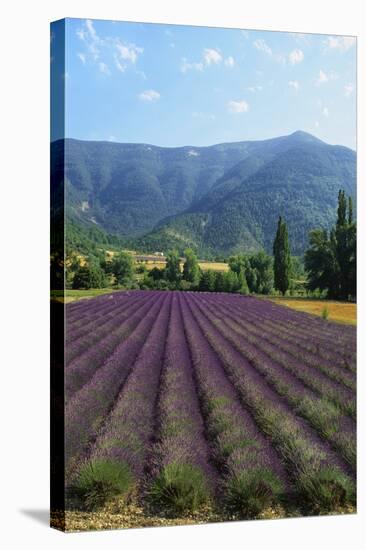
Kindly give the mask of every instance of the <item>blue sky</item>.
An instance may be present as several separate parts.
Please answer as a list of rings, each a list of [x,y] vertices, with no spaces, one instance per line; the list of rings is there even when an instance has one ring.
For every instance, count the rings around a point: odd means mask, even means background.
[[[59,77],[64,79],[66,87],[66,136],[86,140],[101,140],[148,143],[162,146],[203,145],[232,141],[264,139],[303,130],[311,133],[329,143],[356,148],[356,40],[351,37],[184,26],[132,23],[95,20],[66,19],[66,63]],[[58,46],[58,30],[55,26],[50,50]],[[57,68],[57,55],[50,60]],[[53,138],[62,137],[56,133]]]

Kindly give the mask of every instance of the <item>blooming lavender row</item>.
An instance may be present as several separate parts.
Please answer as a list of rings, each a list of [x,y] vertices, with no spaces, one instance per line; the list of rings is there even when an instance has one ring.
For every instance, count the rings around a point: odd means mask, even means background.
[[[220,312],[226,320],[235,322],[239,331],[243,331],[248,337],[251,335],[255,342],[255,337],[260,338],[262,349],[270,353],[272,357],[276,356],[281,363],[286,365],[291,364],[292,371],[301,377],[304,382],[309,384],[312,389],[316,391],[321,389],[327,397],[334,399],[342,407],[346,404],[346,410],[348,410],[350,399],[353,404],[355,411],[355,395],[356,383],[355,376],[350,372],[319,359],[314,355],[299,349],[296,345],[292,344],[272,333],[268,331],[249,316],[242,313],[233,312],[232,307],[220,304],[211,305],[214,310]],[[297,357],[301,357],[301,362],[298,361]]]
[[[336,345],[352,353],[355,351],[356,334],[355,327],[344,325],[339,325],[335,323],[330,323],[313,315],[303,312],[299,312],[289,308],[274,303],[267,300],[259,300],[256,298],[249,298],[232,295],[237,304],[241,303],[244,308],[253,308],[256,315],[261,313],[273,319],[280,325],[291,328],[294,333],[298,332],[307,338],[310,332],[319,343],[329,344],[332,349]]]
[[[84,319],[86,319],[92,314],[95,321],[99,317],[103,317],[105,310],[109,309],[111,306],[116,305],[120,307],[129,302],[132,296],[142,293],[142,291],[121,291],[119,292],[114,292],[98,296],[91,299],[87,298],[66,305],[66,318],[68,319],[69,325],[75,328],[78,326],[82,326]]]
[[[247,302],[239,299],[228,301],[222,296],[217,298],[217,303],[229,307],[231,312],[236,314],[240,318],[250,321],[254,325],[280,338],[286,343],[295,345],[303,356],[304,351],[310,354],[309,359],[313,357],[321,361],[326,361],[326,364],[331,364],[338,368],[341,373],[350,377],[350,380],[355,381],[355,373],[348,363],[346,365],[342,352],[341,346],[337,346],[337,351],[335,351],[334,341],[331,338],[327,343],[318,341],[316,339],[318,331],[308,331],[306,338],[291,327],[282,325],[278,321],[274,313],[265,315],[266,309],[263,311],[263,303],[269,303],[262,300],[255,300],[260,303],[259,307],[251,301]]]
[[[98,296],[91,299],[87,298],[80,300],[76,302],[72,302],[66,305],[66,317],[68,318],[70,326],[73,325],[77,326],[83,323],[84,318],[93,313],[95,320],[102,313],[104,309],[109,307],[114,304],[120,303],[126,298],[119,295],[123,293],[111,293]]]
[[[120,303],[116,300],[110,301],[110,303],[101,310],[101,315],[96,315],[91,308],[76,327],[74,323],[69,325],[67,314],[66,317],[66,347],[73,344],[75,342],[88,335],[91,331],[103,326],[116,316],[116,313],[124,311],[139,300],[139,296],[135,296],[135,299],[131,299],[125,306]],[[144,299],[141,296],[140,299]]]
[[[96,437],[104,419],[111,409],[116,397],[120,392],[126,379],[132,368],[135,360],[139,353],[155,321],[163,301],[163,296],[157,298],[154,304],[142,319],[128,339],[121,343],[105,363],[102,368],[98,369],[90,381],[79,391],[73,397],[67,405],[65,412],[65,459],[66,479],[70,482],[70,477],[90,442]]]
[[[122,344],[135,329],[151,308],[152,303],[154,303],[154,299],[149,299],[137,309],[135,313],[121,323],[108,335],[98,341],[83,353],[71,362],[65,372],[65,398],[67,403],[71,398],[78,391],[88,382],[98,369],[102,367],[116,348]]]
[[[260,373],[240,354],[205,316],[190,294],[189,305],[196,320],[210,344],[220,358],[230,379],[236,388],[243,402],[252,412],[258,425],[269,437],[280,453],[288,468],[288,473],[292,476],[297,489],[304,498],[316,505],[321,493],[324,497],[322,487],[330,483],[339,488],[340,493],[347,494],[347,499],[352,501],[354,497],[354,485],[352,479],[347,473],[347,468],[318,436],[314,431],[301,420],[268,384]]]
[[[166,294],[162,305],[155,322],[137,358],[133,368],[125,383],[105,424],[103,431],[97,439],[91,454],[91,459],[111,459],[127,465],[136,480],[141,480],[154,428],[154,412],[159,386],[160,374],[169,319],[171,296]]]
[[[261,340],[256,340],[254,344],[241,332],[236,330],[235,324],[230,321],[226,321],[216,310],[216,317],[211,319],[212,324],[217,328],[224,339],[233,346],[244,357],[249,361],[251,366],[264,376],[274,389],[292,406],[296,408],[297,412],[306,418],[316,430],[334,446],[351,466],[355,469],[356,455],[356,445],[355,424],[350,418],[346,417],[333,405],[328,401],[320,397],[303,385],[300,379],[292,375],[291,370],[286,368],[261,351]],[[199,310],[207,317],[207,303],[204,308],[198,303]]]
[[[166,344],[158,406],[157,442],[153,449],[151,460],[151,477],[155,478],[166,468],[170,466],[187,465],[197,468],[202,473],[207,484],[213,492],[216,484],[216,473],[209,463],[210,450],[204,434],[204,426],[194,382],[191,360],[184,333],[177,292],[173,294],[171,316]]]
[[[111,319],[107,319],[106,323],[96,321],[89,327],[87,335],[77,339],[69,343],[66,342],[66,352],[65,354],[66,366],[72,365],[72,360],[79,357],[83,352],[90,349],[90,347],[103,340],[106,336],[110,336],[112,332],[118,328],[129,316],[134,310],[137,312],[148,301],[146,297],[140,299],[137,301],[133,300],[131,304],[122,308],[114,308],[114,314]]]
[[[312,328],[317,338],[339,344],[343,344],[347,346],[349,342],[353,340],[355,336],[355,331],[354,327],[347,325],[339,325],[334,323],[330,323],[317,316],[304,312],[297,311],[293,309],[271,301],[252,297],[247,297],[236,295],[232,295],[226,300],[235,302],[240,305],[245,309],[251,308],[259,314],[269,315],[273,319],[286,326],[290,326],[294,330],[301,330],[306,332]]]
[[[207,340],[184,299],[180,299],[180,303],[185,330],[194,366],[195,377],[209,437],[213,441],[215,462],[223,475],[222,492],[234,481],[245,475],[250,483],[254,475],[258,477],[259,483],[270,476],[273,482],[277,483],[279,493],[285,492],[288,485],[287,477],[281,462],[276,452],[255,423],[249,411],[242,406],[235,388],[229,380],[222,364]],[[257,490],[253,485],[253,491]]]

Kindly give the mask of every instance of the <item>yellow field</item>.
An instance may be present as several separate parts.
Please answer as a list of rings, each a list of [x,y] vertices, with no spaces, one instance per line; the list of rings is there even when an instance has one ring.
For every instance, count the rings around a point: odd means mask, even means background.
[[[203,271],[208,270],[218,271],[225,272],[229,271],[229,265],[225,263],[221,262],[211,262],[201,261],[203,262],[198,262],[200,267]],[[144,265],[149,271],[156,267],[159,269],[163,269],[165,266],[165,262],[157,262],[149,261],[147,262],[139,262],[138,266],[139,265]],[[181,263],[181,270],[183,270],[183,263]]]
[[[148,271],[149,271],[155,268],[162,269],[164,269],[166,264],[166,262],[157,262],[150,261],[146,262],[140,262],[136,265],[144,265]]]
[[[324,308],[327,308],[329,313],[328,320],[349,324],[356,325],[357,321],[357,304],[323,300],[315,300],[299,298],[288,298],[276,297],[270,299],[282,305],[283,305],[299,311],[307,312],[321,317]]]
[[[206,261],[208,262],[199,262],[199,266],[200,266],[202,270],[211,270],[224,272],[228,272],[229,270],[229,266],[227,263],[221,262],[212,262]]]

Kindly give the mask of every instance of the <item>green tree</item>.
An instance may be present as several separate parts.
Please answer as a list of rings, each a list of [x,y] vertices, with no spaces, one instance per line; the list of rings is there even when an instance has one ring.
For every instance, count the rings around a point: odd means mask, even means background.
[[[240,255],[229,257],[229,263],[230,271],[235,272],[242,282],[239,286],[239,288],[243,287],[243,293],[253,293],[268,294],[272,291],[273,285],[273,273],[272,258],[262,251],[259,252],[250,256]]]
[[[133,278],[134,273],[134,269],[133,260],[130,254],[122,251],[118,255],[114,257],[110,265],[110,271],[114,275],[117,285],[125,285],[131,282]]]
[[[231,256],[229,259],[229,264],[230,270],[238,274],[243,271],[248,267],[248,260],[246,256],[244,255],[237,255],[235,256]]]
[[[244,273],[245,273],[245,277],[248,285],[249,291],[253,293],[257,293],[258,292],[257,271],[251,267],[250,263],[248,263],[248,265]]]
[[[340,190],[338,195],[337,224],[330,230],[329,238],[325,230],[317,229],[310,232],[309,240],[310,246],[305,253],[305,268],[308,274],[308,289],[313,290],[319,289],[327,292],[329,298],[347,299],[356,296],[356,225],[353,219],[353,206],[351,196],[347,200],[344,191]]]
[[[148,272],[148,276],[151,278],[155,281],[159,280],[164,279],[165,275],[165,269],[160,269],[157,267],[155,267]]]
[[[200,278],[200,269],[197,257],[192,249],[186,249],[184,253],[185,257],[185,262],[183,268],[183,279],[188,282],[192,283],[193,286],[197,286],[199,282]]]
[[[273,244],[274,266],[274,285],[284,296],[290,285],[291,261],[289,242],[287,226],[280,216],[278,222],[276,237]]]
[[[238,275],[238,290],[241,294],[245,295],[249,294],[249,289],[246,278],[244,272],[245,271],[240,271],[240,273]]]
[[[314,291],[317,289],[328,292],[328,296],[335,298],[339,294],[338,281],[338,269],[334,243],[334,230],[329,239],[326,229],[315,229],[310,232],[309,238],[310,246],[305,253],[305,267],[308,273],[308,281],[307,286],[309,290]]]
[[[239,286],[238,277],[237,273],[230,270],[230,271],[224,273],[224,288],[225,292],[229,292],[233,293],[238,291],[239,290]]]
[[[218,292],[225,292],[227,287],[226,286],[226,280],[225,273],[221,272],[216,272],[215,275],[215,291]]]
[[[180,258],[178,252],[175,250],[171,250],[167,255],[166,259],[165,278],[169,281],[173,283],[179,282],[181,278],[180,263]]]
[[[271,257],[264,252],[261,251],[249,257],[249,261],[250,269],[248,269],[249,276],[250,276],[255,284],[253,285],[253,289],[250,287],[248,277],[247,279],[250,290],[260,294],[268,294],[272,291],[273,285],[273,262]]]
[[[73,289],[80,289],[101,288],[105,287],[105,274],[103,270],[96,264],[92,264],[79,267],[74,276],[73,283]]]
[[[208,271],[203,271],[202,274],[199,285],[199,290],[202,291],[209,292],[213,292],[215,289],[215,285],[216,279],[215,272],[212,270],[206,270]]]

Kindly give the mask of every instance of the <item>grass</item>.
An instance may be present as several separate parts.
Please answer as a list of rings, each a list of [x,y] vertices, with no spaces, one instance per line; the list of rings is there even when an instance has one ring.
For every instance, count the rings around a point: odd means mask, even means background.
[[[321,315],[324,320],[327,320],[329,316],[329,310],[327,306],[325,306],[322,311]]]
[[[269,507],[278,500],[283,490],[282,486],[278,479],[269,471],[261,469],[254,471],[243,471],[238,475],[230,477],[226,482],[224,499],[227,509],[244,519],[254,518]]]
[[[318,472],[314,472],[313,475],[308,475],[308,473],[300,474],[299,479],[303,489],[304,505],[308,498],[310,507],[312,513],[330,513],[339,507],[343,507],[350,502],[355,505],[355,490],[353,485],[345,475],[333,468],[324,468]]]
[[[173,463],[164,467],[155,479],[151,487],[149,495],[149,499],[153,505],[165,511],[168,516],[178,517],[186,514],[195,512],[203,505],[209,502],[210,493],[202,473],[199,468],[186,464],[179,464]]]
[[[65,291],[59,290],[51,290],[51,300],[58,301],[63,303],[67,303],[79,300],[85,298],[92,298],[103,294],[107,294],[116,291],[116,289],[108,288],[101,289],[94,289],[82,290],[66,289]]]
[[[132,475],[129,469],[125,464],[106,459],[94,459],[84,464],[81,468],[77,478],[72,488],[72,493],[80,499],[83,505],[86,510],[98,510],[114,497],[125,498],[131,490],[133,479]]]
[[[280,304],[299,311],[305,312],[328,319],[330,321],[334,321],[347,324],[356,325],[357,323],[357,304],[353,303],[322,300],[317,300],[302,298],[272,297],[271,300]]]

